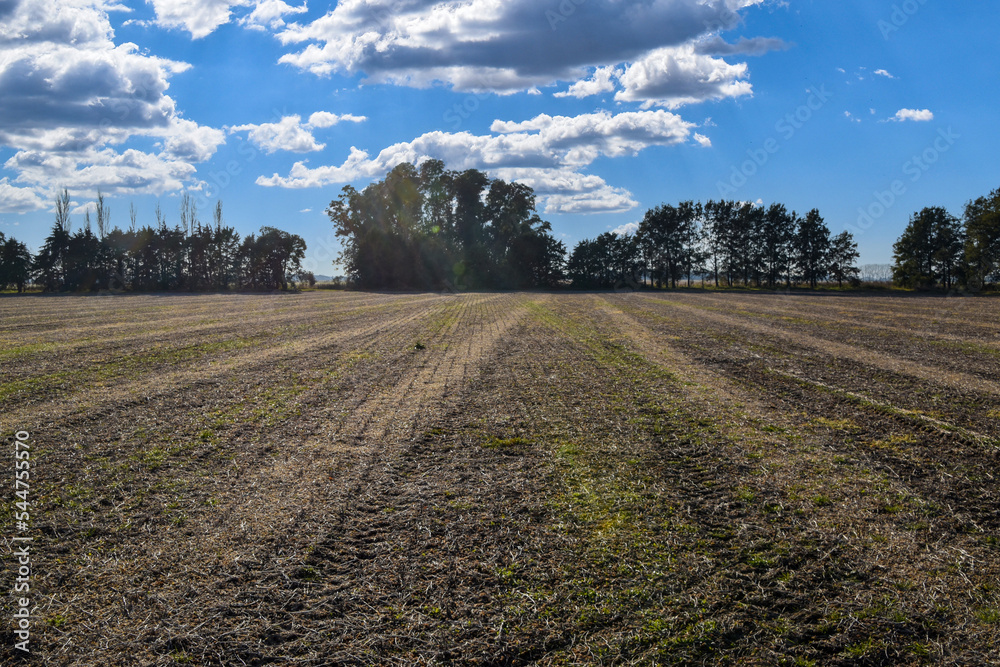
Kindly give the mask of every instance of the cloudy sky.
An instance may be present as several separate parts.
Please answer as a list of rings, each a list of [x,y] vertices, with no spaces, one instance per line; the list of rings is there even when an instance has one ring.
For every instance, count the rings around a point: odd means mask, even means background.
[[[657,203],[720,198],[783,203],[801,212],[818,207],[833,231],[852,230],[861,245],[862,262],[890,262],[892,244],[914,211],[938,204],[959,215],[965,202],[1000,186],[996,29],[1000,7],[970,0],[640,0],[352,0],[290,4],[280,0],[0,0],[0,230],[38,249],[51,226],[54,193],[68,187],[75,205],[73,222],[80,226],[99,189],[111,204],[112,224],[127,227],[129,204],[135,204],[139,224],[152,223],[157,200],[174,223],[181,193],[192,193],[205,220],[219,198],[227,221],[245,234],[269,224],[303,235],[309,246],[309,267],[318,273],[337,273],[330,261],[339,249],[323,210],[346,183],[362,187],[400,162],[439,157],[453,169],[476,168],[535,187],[541,212],[568,245],[608,230],[626,229]]]

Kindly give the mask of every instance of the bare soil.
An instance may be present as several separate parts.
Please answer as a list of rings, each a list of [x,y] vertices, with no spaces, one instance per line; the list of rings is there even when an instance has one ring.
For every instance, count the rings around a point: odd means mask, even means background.
[[[989,298],[729,293],[692,291],[628,294],[381,294],[310,292],[304,294],[0,298],[0,432],[12,453],[14,431],[31,433],[32,661],[40,665],[631,664],[1000,665],[1000,430],[1000,301]],[[0,662],[14,664],[13,594],[0,605]],[[0,503],[0,535],[15,533],[13,483]],[[8,556],[0,580],[10,591],[17,564]]]

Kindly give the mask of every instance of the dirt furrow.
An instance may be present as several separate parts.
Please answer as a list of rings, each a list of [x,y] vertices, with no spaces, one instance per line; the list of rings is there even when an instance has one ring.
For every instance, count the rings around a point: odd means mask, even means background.
[[[696,317],[733,328],[746,330],[764,336],[771,344],[781,345],[785,343],[812,348],[823,354],[837,358],[850,360],[866,366],[909,375],[928,382],[964,390],[970,390],[1000,396],[1000,383],[959,371],[921,364],[896,357],[887,357],[883,354],[856,346],[836,342],[797,332],[793,334],[782,328],[751,322],[720,313],[706,311],[690,305],[669,301],[669,307],[682,309]],[[654,297],[648,300],[654,302],[659,301]]]

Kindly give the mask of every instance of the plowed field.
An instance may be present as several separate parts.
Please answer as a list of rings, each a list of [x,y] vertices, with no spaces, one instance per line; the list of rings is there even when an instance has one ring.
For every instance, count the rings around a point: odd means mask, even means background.
[[[4,448],[0,532],[7,545],[0,588],[11,592],[18,570],[11,537],[31,535],[31,661],[40,665],[682,664],[839,665],[1000,664],[1000,300],[985,298],[682,292],[623,294],[381,294],[318,292],[282,295],[35,297],[0,299],[0,432]],[[30,528],[20,533],[15,524],[14,432],[31,433]],[[14,664],[16,594],[2,596],[0,662]]]

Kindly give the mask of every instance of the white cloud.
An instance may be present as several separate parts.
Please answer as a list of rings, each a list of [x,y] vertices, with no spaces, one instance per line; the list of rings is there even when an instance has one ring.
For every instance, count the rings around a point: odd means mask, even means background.
[[[276,34],[285,45],[300,45],[300,50],[282,56],[281,61],[323,76],[330,73],[365,74],[369,83],[390,83],[420,87],[443,83],[461,91],[491,91],[503,93],[526,91],[564,81],[581,81],[591,68],[612,66],[643,59],[661,47],[676,47],[733,26],[739,21],[734,12],[765,0],[645,0],[625,3],[618,0],[589,0],[584,3],[539,3],[534,0],[341,0],[326,15],[306,24],[291,24]]]
[[[49,153],[34,151],[19,151],[5,163],[5,167],[19,172],[18,182],[24,182],[48,190],[54,184],[70,184],[73,191],[93,192],[99,189],[110,195],[141,193],[146,194],[161,194],[182,189],[185,183],[194,176],[195,167],[188,162],[163,155],[155,155],[132,149],[128,149],[120,153],[110,148],[88,150],[74,154]]]
[[[614,81],[622,73],[611,66],[598,68],[591,77],[574,83],[567,91],[554,93],[554,97],[558,98],[567,97],[574,97],[580,99],[608,92],[614,92],[616,88]]]
[[[190,120],[174,118],[167,133],[164,133],[165,140],[164,155],[176,159],[197,163],[204,162],[210,159],[215,153],[218,147],[225,142],[225,133],[218,129],[202,126]]]
[[[641,103],[643,107],[659,106],[674,109],[683,105],[726,98],[752,95],[752,85],[744,80],[748,75],[746,63],[732,65],[720,59],[697,54],[692,44],[680,47],[659,49],[628,66],[620,79],[624,89],[615,95],[615,100]]]
[[[240,24],[252,29],[259,30],[268,29],[274,31],[282,28],[286,25],[284,19],[285,15],[306,13],[308,9],[305,2],[300,8],[289,5],[281,0],[265,0],[258,2],[253,12],[240,20]]]
[[[115,44],[108,11],[126,11],[122,6],[98,0],[25,0],[15,3],[0,1],[0,135],[0,144],[17,152],[4,166],[17,174],[12,182],[25,186],[33,195],[48,198],[53,188],[66,186],[73,192],[99,182],[107,193],[134,183],[141,191],[162,192],[181,187],[195,172],[194,163],[207,160],[224,140],[224,133],[179,117],[174,100],[167,95],[170,78],[189,69],[187,64],[145,54],[133,43]],[[147,154],[126,146],[134,137],[159,141],[160,154]],[[21,194],[18,201],[35,201]]]
[[[884,69],[875,70],[874,74],[890,79],[895,79],[896,77]]]
[[[611,230],[612,233],[621,236],[626,236],[634,234],[639,230],[640,224],[636,222],[624,224]]]
[[[845,111],[844,114],[845,118],[852,122],[859,123],[861,122],[861,120],[853,115],[850,111]]]
[[[712,146],[711,139],[706,136],[696,132],[693,136],[694,140],[698,143],[703,147],[708,148]]]
[[[301,117],[297,115],[283,117],[278,123],[250,124],[235,126],[228,129],[230,133],[246,131],[250,141],[269,154],[279,151],[285,151],[300,153],[319,151],[325,148],[325,144],[318,143],[309,128],[302,126]]]
[[[204,38],[220,26],[229,22],[231,18],[231,7],[245,7],[254,5],[253,0],[146,0],[153,5],[156,13],[156,22],[160,27],[183,29],[189,32],[194,39]]]
[[[934,115],[930,110],[926,109],[920,110],[903,108],[899,110],[890,120],[896,122],[903,122],[907,121],[922,122],[933,121]]]
[[[288,176],[259,177],[257,183],[264,186],[291,188],[308,188],[380,177],[401,162],[418,163],[428,158],[441,159],[452,169],[483,169],[503,178],[525,182],[534,188],[547,212],[587,212],[627,210],[638,205],[627,191],[609,186],[602,178],[580,172],[600,157],[617,157],[635,154],[648,147],[677,145],[688,140],[694,125],[669,112],[658,110],[613,114],[602,112],[573,117],[554,117],[543,114],[524,122],[494,121],[490,136],[467,133],[430,132],[410,141],[389,146],[374,157],[354,147],[344,164],[311,168],[304,162],[296,162]]]
[[[311,114],[308,123],[313,128],[327,128],[332,127],[342,122],[348,122],[361,123],[368,119],[364,116],[360,116],[349,114],[338,115],[328,112],[321,111]]]
[[[301,116],[295,115],[282,117],[277,123],[251,124],[240,125],[228,128],[230,134],[237,132],[247,132],[250,141],[269,154],[279,151],[302,153],[319,151],[325,148],[325,144],[319,143],[311,132],[315,129],[329,128],[341,122],[363,122],[367,118],[348,114],[342,115],[321,111],[312,114],[308,122],[303,124]]]
[[[559,169],[506,168],[495,170],[494,175],[505,180],[523,183],[534,189],[544,214],[590,214],[628,211],[639,205],[628,190],[608,185],[604,179],[596,175],[584,174],[568,169]]]
[[[0,179],[0,213],[21,213],[44,209],[47,202],[31,189],[21,188],[11,185],[7,177]]]

